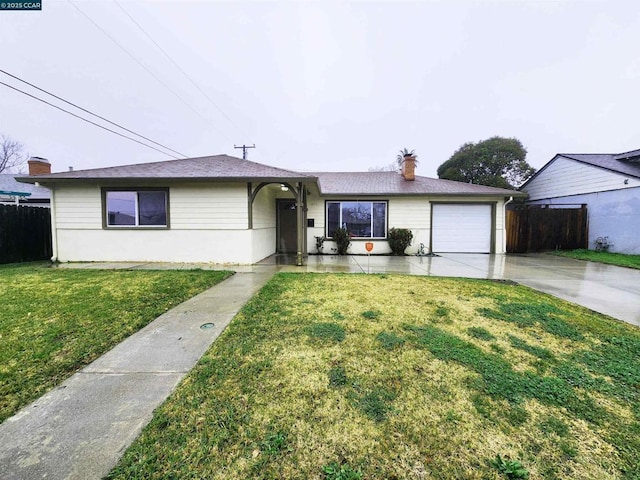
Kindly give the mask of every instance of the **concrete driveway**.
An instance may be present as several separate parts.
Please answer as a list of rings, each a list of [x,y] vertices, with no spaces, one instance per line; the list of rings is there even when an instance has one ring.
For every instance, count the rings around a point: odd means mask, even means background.
[[[280,271],[391,273],[512,280],[596,311],[636,325],[640,325],[640,270],[632,269],[570,259],[547,254],[501,255],[471,254],[443,254],[437,257],[349,256],[310,256],[306,266],[300,267],[289,265],[282,266]],[[273,255],[257,266],[278,263],[278,257]]]

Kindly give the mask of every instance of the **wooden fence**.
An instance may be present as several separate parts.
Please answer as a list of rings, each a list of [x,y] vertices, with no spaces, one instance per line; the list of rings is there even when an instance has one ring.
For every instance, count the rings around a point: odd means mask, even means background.
[[[507,253],[516,253],[536,252],[546,250],[566,250],[580,248],[588,248],[588,224],[587,205],[572,208],[542,205],[529,205],[515,209],[506,211]]]
[[[45,207],[8,205],[0,204],[0,264],[8,263],[47,260],[51,258],[52,254],[50,209]]]

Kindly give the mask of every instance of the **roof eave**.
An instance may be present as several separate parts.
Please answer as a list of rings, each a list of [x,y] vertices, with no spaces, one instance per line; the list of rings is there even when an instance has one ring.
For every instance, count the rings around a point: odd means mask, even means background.
[[[484,192],[480,193],[466,192],[405,192],[383,193],[343,192],[336,192],[326,193],[320,192],[321,195],[326,196],[354,196],[377,197],[399,197],[418,196],[422,197],[426,196],[433,197],[449,197],[453,196],[484,197],[505,197],[509,196],[520,197],[525,197],[529,195],[525,192],[514,191],[512,192]]]
[[[302,177],[295,176],[289,177],[65,177],[43,176],[30,176],[17,178],[18,182],[34,184],[37,183],[44,184],[98,183],[107,184],[126,184],[128,185],[146,183],[144,184],[152,183],[156,184],[161,183],[192,182],[196,183],[213,182],[219,183],[226,182],[239,182],[243,183],[250,182],[272,183],[293,182],[317,182],[317,177],[312,177],[308,176]]]

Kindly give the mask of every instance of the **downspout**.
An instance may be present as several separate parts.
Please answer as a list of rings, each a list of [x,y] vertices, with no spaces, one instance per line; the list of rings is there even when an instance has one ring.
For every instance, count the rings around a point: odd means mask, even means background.
[[[503,248],[506,254],[507,246],[507,232],[506,217],[507,205],[512,202],[514,197],[510,196],[509,200],[506,201],[503,205]]]
[[[57,227],[55,201],[55,188],[53,184],[49,187],[51,192],[50,205],[51,229],[52,249],[52,253],[51,262],[58,262],[57,231]]]

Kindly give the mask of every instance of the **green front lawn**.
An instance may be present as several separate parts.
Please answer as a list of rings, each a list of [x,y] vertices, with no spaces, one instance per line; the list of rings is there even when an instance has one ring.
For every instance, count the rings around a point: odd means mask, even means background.
[[[640,269],[640,255],[630,255],[583,249],[575,249],[577,250],[549,252],[555,255],[582,260],[583,260],[631,268]]]
[[[249,478],[352,479],[429,479],[572,478],[589,479],[640,478],[640,330],[531,289],[504,282],[391,275],[278,274],[243,309],[168,400],[108,477],[114,479],[147,478],[245,479]]]
[[[114,271],[57,269],[32,264],[0,266],[0,383],[0,422],[12,415],[21,407],[34,400],[69,376],[166,311],[227,277],[231,272],[195,271]]]

